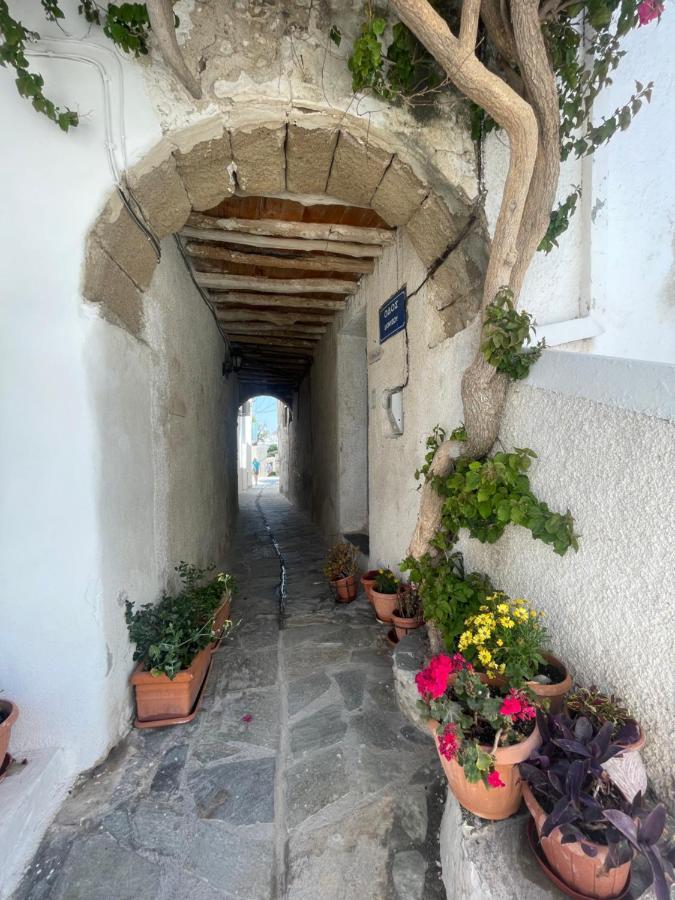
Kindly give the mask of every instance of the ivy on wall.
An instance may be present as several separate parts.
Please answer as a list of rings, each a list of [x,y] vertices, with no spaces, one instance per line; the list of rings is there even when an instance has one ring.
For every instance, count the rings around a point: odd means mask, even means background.
[[[79,114],[68,107],[57,106],[44,92],[44,78],[38,73],[30,71],[25,46],[40,39],[39,33],[28,29],[10,14],[7,0],[0,0],[0,66],[13,68],[16,74],[15,82],[19,95],[30,100],[34,109],[55,123],[65,132],[79,124]],[[101,27],[105,35],[120,49],[137,57],[148,53],[148,37],[150,26],[146,5],[141,3],[100,4],[92,0],[82,0],[77,12],[91,24]],[[40,0],[46,19],[57,23],[66,17],[56,0]]]

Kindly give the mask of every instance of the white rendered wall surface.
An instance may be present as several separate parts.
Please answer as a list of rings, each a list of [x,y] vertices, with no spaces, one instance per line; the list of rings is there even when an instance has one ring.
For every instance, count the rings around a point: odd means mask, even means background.
[[[180,560],[221,563],[226,552],[227,527],[237,503],[228,489],[229,465],[236,466],[234,380],[226,389],[220,375],[224,348],[212,318],[186,274],[172,241],[165,242],[162,260],[146,298],[146,329],[141,342],[100,318],[95,307],[83,304],[80,292],[85,237],[113,184],[106,153],[101,84],[96,69],[79,62],[39,59],[38,66],[55,101],[87,111],[79,128],[66,136],[18,97],[9,70],[0,70],[0,92],[5,140],[0,144],[0,168],[5,172],[0,230],[0,417],[0,466],[4,477],[0,508],[0,559],[4,572],[0,601],[4,625],[0,634],[0,689],[21,707],[12,738],[12,751],[30,758],[58,747],[59,779],[31,812],[37,822],[53,811],[75,774],[98,761],[129,727],[132,706],[127,680],[132,662],[123,616],[125,599],[148,603],[173,586],[173,565]],[[161,136],[156,117],[148,101],[140,67],[122,59],[127,155],[131,163]],[[3,846],[3,890],[7,890],[41,834],[27,829],[17,835],[16,846]],[[117,65],[106,50],[112,90],[119,90]],[[25,23],[48,33],[45,21],[31,21],[32,8],[20,11]],[[78,52],[88,56],[91,48],[82,42]]]

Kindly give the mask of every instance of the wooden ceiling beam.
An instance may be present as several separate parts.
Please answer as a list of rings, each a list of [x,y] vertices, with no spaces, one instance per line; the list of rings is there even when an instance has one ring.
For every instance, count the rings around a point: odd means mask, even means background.
[[[300,311],[333,311],[345,309],[346,298],[338,299],[328,299],[298,296],[275,296],[271,294],[234,292],[221,292],[210,290],[209,297],[215,306],[235,306],[279,308],[290,310],[296,309]]]
[[[275,346],[280,348],[286,346],[292,349],[306,349],[313,350],[318,339],[300,339],[263,335],[237,335],[231,342],[237,344],[257,344],[263,346]]]
[[[221,232],[311,240],[368,244],[387,244],[393,241],[396,232],[388,229],[345,224],[300,222],[281,219],[243,218],[236,217],[228,218],[216,218],[193,212],[186,223],[189,228],[214,229]]]
[[[282,238],[269,236],[220,231],[212,228],[197,228],[185,226],[180,233],[184,238],[246,246],[268,250],[287,250],[309,252],[315,251],[341,255],[350,257],[371,259],[382,255],[382,246],[378,244],[367,244],[321,240],[309,240],[297,238]]]
[[[224,329],[228,335],[245,334],[258,334],[266,336],[297,336],[301,337],[306,336],[322,336],[326,331],[326,327],[322,326],[292,325],[281,326],[273,324],[255,323],[224,323]]]
[[[360,260],[328,255],[314,256],[307,254],[298,254],[282,256],[243,252],[222,247],[218,247],[197,241],[189,241],[185,249],[190,256],[195,259],[213,260],[255,266],[269,266],[281,268],[341,272],[359,274],[371,274],[374,270],[374,262],[370,260]]]
[[[224,322],[270,323],[278,325],[298,324],[317,325],[331,325],[334,316],[306,314],[300,311],[269,311],[265,310],[229,309],[219,306],[216,310],[218,320]]]
[[[306,293],[353,294],[357,287],[357,283],[338,279],[320,278],[298,278],[286,279],[270,278],[263,276],[237,275],[225,273],[213,273],[194,270],[193,275],[198,285],[205,288],[223,290],[248,290],[260,293],[269,293],[275,295],[296,295]]]

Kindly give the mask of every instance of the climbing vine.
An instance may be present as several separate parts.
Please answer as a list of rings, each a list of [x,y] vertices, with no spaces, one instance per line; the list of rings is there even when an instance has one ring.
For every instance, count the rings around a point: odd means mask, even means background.
[[[79,114],[68,107],[58,107],[44,92],[44,78],[38,73],[30,71],[25,46],[40,39],[40,34],[27,28],[11,15],[6,0],[0,0],[0,66],[13,68],[16,74],[15,82],[19,95],[30,100],[34,109],[55,123],[65,132],[79,124]],[[120,49],[137,57],[148,53],[149,18],[145,3],[109,3],[102,5],[92,0],[82,0],[77,12],[89,23],[101,27],[105,35]],[[40,0],[46,19],[52,23],[66,18],[56,0]]]
[[[491,304],[486,307],[482,332],[481,351],[486,360],[498,370],[516,381],[526,377],[531,367],[540,357],[546,343],[542,340],[532,347],[529,346],[535,329],[530,314],[524,311],[518,312],[515,308],[513,293],[508,287],[502,287]]]
[[[453,472],[445,478],[433,478],[434,487],[443,499],[441,523],[444,533],[455,538],[462,528],[466,528],[471,536],[484,543],[495,543],[502,535],[508,523],[528,528],[533,537],[551,546],[557,554],[563,555],[571,548],[578,550],[578,537],[574,531],[574,522],[569,510],[564,514],[554,512],[532,492],[527,472],[536,453],[528,448],[515,448],[513,452],[499,452],[482,460],[463,458],[457,460]]]

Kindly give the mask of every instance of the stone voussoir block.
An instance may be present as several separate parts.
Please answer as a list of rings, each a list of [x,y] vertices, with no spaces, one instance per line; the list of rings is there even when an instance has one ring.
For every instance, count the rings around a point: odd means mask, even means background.
[[[441,255],[452,242],[458,238],[468,218],[468,209],[464,215],[457,212],[451,212],[444,201],[436,193],[431,193],[418,208],[406,224],[407,233],[420,258],[425,265],[429,266]]]
[[[230,168],[233,159],[229,133],[225,130],[221,122],[206,122],[177,133],[171,137],[175,146],[174,157],[176,161],[177,169],[193,208],[198,211],[205,211],[213,208],[225,198],[233,194],[236,186]]]
[[[141,290],[146,290],[150,283],[157,264],[155,251],[147,236],[129,212],[117,194],[113,194],[95,223],[92,234],[106,252]]]
[[[318,128],[309,128],[289,123],[286,147],[286,182],[287,190],[300,194],[321,194],[325,192],[339,133],[338,129]]]
[[[127,175],[127,181],[135,199],[141,208],[150,228],[159,240],[180,230],[186,222],[191,210],[191,203],[179,174],[176,162],[172,154],[173,145],[165,140],[156,145],[137,165],[131,168]]]
[[[338,139],[326,192],[331,195],[358,206],[370,206],[374,194],[391,160],[391,154],[368,142],[341,131]]]
[[[97,238],[89,238],[85,262],[84,280],[82,292],[85,299],[101,305],[102,314],[110,321],[123,327],[134,336],[139,337],[143,328],[143,301],[142,294],[126,273],[108,254]]]
[[[286,190],[286,159],[285,154],[286,132],[286,124],[261,126],[254,128],[243,128],[230,132],[230,138],[233,158],[236,166],[236,178],[241,189],[252,194],[272,194]]]
[[[384,174],[376,190],[372,200],[372,208],[391,226],[398,226],[406,224],[424,201],[428,193],[428,189],[407,164],[403,163],[398,157],[394,157]]]

